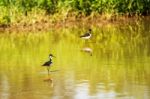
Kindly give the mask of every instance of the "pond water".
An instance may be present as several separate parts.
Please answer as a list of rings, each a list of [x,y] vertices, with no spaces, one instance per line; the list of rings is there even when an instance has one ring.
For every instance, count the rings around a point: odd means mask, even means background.
[[[81,39],[79,36],[89,29],[87,27],[79,28],[80,27],[57,29],[50,29],[49,32],[29,33],[5,33],[0,34],[0,99],[150,99],[150,34],[150,22],[146,21],[143,21],[138,23],[132,24],[125,24],[118,26],[110,25],[102,27],[96,27],[92,26],[92,38],[88,40]],[[48,57],[49,53],[55,55],[49,76],[46,68],[41,66],[45,61],[49,60]]]

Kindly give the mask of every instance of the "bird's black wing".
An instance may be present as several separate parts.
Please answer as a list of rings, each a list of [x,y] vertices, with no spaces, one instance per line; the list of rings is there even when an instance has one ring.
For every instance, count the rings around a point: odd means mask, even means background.
[[[41,66],[48,66],[53,62],[50,61],[48,61],[46,62]]]

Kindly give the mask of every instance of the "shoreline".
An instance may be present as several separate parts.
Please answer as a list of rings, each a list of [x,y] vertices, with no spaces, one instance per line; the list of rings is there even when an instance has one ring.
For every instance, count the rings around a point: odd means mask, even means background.
[[[100,27],[110,25],[118,25],[133,24],[137,22],[139,22],[143,19],[147,19],[150,18],[150,16],[131,16],[133,17],[125,16],[112,16],[110,17],[101,15],[91,16],[93,15],[85,17],[86,16],[81,16],[77,18],[75,16],[71,16],[67,17],[66,16],[59,19],[59,18],[54,20],[54,16],[42,16],[39,20],[38,18],[35,20],[31,20],[29,23],[28,20],[24,20],[26,19],[26,16],[23,20],[23,22],[17,22],[11,23],[7,25],[8,24],[0,24],[0,33],[10,33],[14,32],[18,33],[23,32],[45,32],[50,30],[51,29],[57,29],[70,28],[79,27],[90,28],[94,26],[95,27]],[[31,16],[27,17],[30,18],[30,17]]]

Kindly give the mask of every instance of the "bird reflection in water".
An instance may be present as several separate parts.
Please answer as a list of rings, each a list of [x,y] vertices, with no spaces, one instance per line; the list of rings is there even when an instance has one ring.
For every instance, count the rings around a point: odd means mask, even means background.
[[[48,85],[49,83],[52,88],[53,86],[53,79],[50,74],[47,75],[49,76],[43,79],[44,82],[48,82]]]
[[[80,50],[82,51],[90,54],[91,57],[93,54],[93,50],[92,49],[88,47],[85,47]]]

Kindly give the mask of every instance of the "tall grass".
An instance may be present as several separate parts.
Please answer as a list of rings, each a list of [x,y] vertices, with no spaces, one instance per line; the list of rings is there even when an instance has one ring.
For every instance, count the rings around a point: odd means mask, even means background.
[[[87,16],[91,14],[93,12],[95,12],[99,14],[103,14],[107,13],[112,14],[119,14],[138,15],[143,14],[141,15],[146,15],[150,14],[150,0],[0,0],[0,11],[1,9],[0,16],[0,23],[6,23],[6,24],[10,23],[13,17],[14,16],[18,16],[21,14],[24,16],[28,16],[28,12],[29,13],[33,11],[37,11],[37,14],[39,10],[43,11],[46,15],[52,15],[59,12],[77,12],[77,14],[81,14],[81,13]]]

